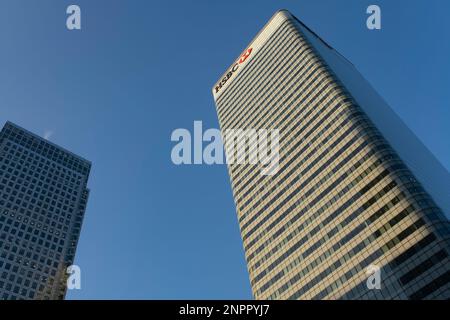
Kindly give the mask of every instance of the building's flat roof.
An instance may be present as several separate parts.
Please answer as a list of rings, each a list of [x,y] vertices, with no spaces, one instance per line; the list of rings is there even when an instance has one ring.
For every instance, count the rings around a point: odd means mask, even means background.
[[[10,121],[6,121],[4,128],[8,126],[10,126],[25,132],[25,133],[42,142],[44,142],[55,147],[71,156],[76,158],[81,161],[86,163],[89,167],[93,164],[88,160],[70,151],[65,148],[58,145],[48,140],[47,140],[40,136]]]

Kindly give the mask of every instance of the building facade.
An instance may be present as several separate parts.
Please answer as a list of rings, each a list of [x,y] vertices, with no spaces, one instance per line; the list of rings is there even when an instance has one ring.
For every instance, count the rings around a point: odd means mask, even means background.
[[[280,161],[278,173],[264,177],[254,165],[232,165],[228,167],[253,294],[256,299],[450,299],[450,176],[445,169],[402,122],[358,72],[354,66],[288,11],[282,9],[274,15],[212,89],[222,133],[228,129],[277,129],[280,133]],[[379,274],[381,288],[373,287]],[[248,145],[247,150],[252,150],[256,145]]]
[[[89,192],[86,186],[91,166],[90,162],[47,141],[7,121],[0,134],[0,299],[14,300],[19,299],[64,299],[66,291],[67,267],[72,265],[88,198]]]

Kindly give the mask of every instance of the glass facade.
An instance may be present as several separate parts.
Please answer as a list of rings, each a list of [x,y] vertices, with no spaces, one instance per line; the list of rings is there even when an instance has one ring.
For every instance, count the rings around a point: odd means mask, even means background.
[[[91,165],[89,162],[11,123],[7,122],[0,134],[0,299],[64,299],[67,279],[66,268],[72,265],[88,198],[89,191],[86,187]]]
[[[246,49],[245,62],[238,60],[214,87],[213,91],[222,132],[228,129],[278,129],[280,133],[280,170],[273,176],[262,176],[256,165],[232,165],[228,166],[253,294],[256,299],[450,299],[450,226],[446,204],[427,179],[420,179],[427,173],[411,170],[418,163],[408,155],[409,150],[397,148],[397,132],[392,134],[380,124],[392,118],[388,110],[377,118],[371,115],[384,112],[384,104],[375,99],[365,100],[374,90],[360,81],[350,81],[356,78],[357,72],[352,65],[289,12],[283,10],[276,13]],[[377,265],[381,271],[381,289],[368,289],[366,268]],[[256,146],[248,145],[246,149],[251,150]],[[400,133],[404,127],[395,126]],[[414,143],[408,139],[403,144]]]

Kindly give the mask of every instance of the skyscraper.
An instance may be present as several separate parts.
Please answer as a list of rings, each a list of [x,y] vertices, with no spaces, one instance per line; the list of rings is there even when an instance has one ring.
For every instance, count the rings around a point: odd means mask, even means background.
[[[445,169],[411,132],[358,72],[353,65],[288,11],[282,10],[276,13],[214,86],[213,91],[222,133],[228,129],[278,129],[280,133],[280,157],[279,170],[274,176],[264,176],[250,164],[228,166],[253,294],[256,299],[450,299],[450,176]],[[382,288],[377,288],[377,275]]]
[[[0,299],[63,299],[66,291],[66,268],[72,265],[88,198],[89,191],[86,187],[91,165],[90,162],[58,146],[11,123],[8,121],[0,133]]]

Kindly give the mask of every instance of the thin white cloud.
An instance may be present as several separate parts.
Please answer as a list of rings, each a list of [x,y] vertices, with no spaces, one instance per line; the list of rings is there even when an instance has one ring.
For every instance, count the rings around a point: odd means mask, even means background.
[[[49,140],[52,135],[53,135],[53,131],[49,130],[46,130],[44,133],[44,139]]]

